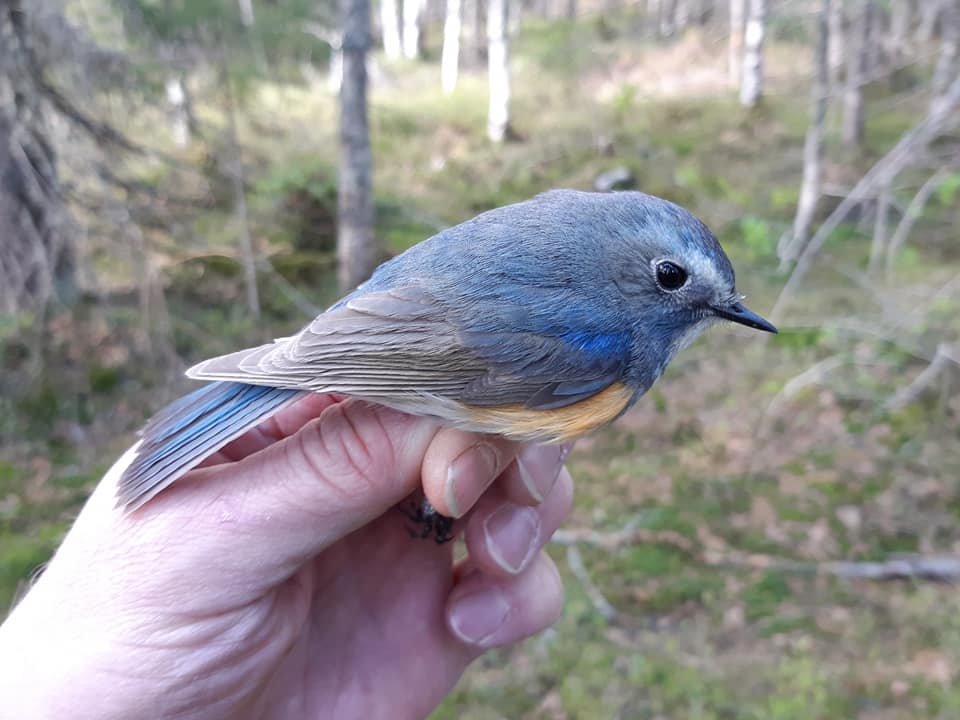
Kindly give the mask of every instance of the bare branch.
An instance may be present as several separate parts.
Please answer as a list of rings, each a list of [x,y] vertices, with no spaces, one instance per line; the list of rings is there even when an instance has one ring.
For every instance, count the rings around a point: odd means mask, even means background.
[[[876,163],[853,188],[816,232],[800,256],[796,266],[782,289],[771,314],[774,320],[780,319],[785,307],[812,266],[815,257],[826,241],[853,208],[880,188],[891,183],[896,176],[921,153],[936,137],[949,128],[959,124],[954,112],[960,101],[960,77],[956,77],[947,92],[937,100],[924,120],[903,135],[894,148]]]
[[[609,622],[616,621],[618,613],[614,606],[610,603],[592,580],[584,564],[579,549],[574,543],[567,547],[566,555],[568,567],[581,584],[588,598],[599,615]]]
[[[935,382],[943,370],[953,362],[954,353],[947,343],[942,343],[938,346],[934,357],[924,370],[919,373],[908,385],[902,388],[891,398],[886,402],[885,407],[888,411],[898,410],[916,401],[924,392],[927,388]]]

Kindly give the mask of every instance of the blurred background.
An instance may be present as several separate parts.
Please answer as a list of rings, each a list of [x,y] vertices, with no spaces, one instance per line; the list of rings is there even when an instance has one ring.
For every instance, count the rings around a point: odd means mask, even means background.
[[[578,487],[575,512],[551,549],[567,578],[568,602],[559,626],[524,645],[487,656],[468,673],[436,718],[960,718],[960,376],[960,79],[960,0],[381,0],[92,0],[0,0],[0,615],[49,556],[94,484],[152,412],[190,387],[181,372],[194,361],[294,331],[385,258],[471,215],[555,187],[644,190],[683,204],[705,219],[729,251],[750,306],[782,327],[774,338],[725,325],[680,355],[662,380],[619,424],[579,443],[569,462]]]

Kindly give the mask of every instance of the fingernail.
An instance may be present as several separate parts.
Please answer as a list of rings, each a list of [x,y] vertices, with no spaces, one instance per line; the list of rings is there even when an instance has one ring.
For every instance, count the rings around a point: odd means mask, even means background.
[[[539,550],[539,543],[541,532],[541,525],[538,513],[532,508],[509,504],[504,504],[484,521],[483,527],[488,550],[495,561],[504,571],[514,575],[519,574]]]
[[[450,611],[450,627],[460,640],[467,644],[482,645],[490,639],[503,625],[510,613],[510,605],[500,589],[494,586],[481,589],[456,600]]]
[[[534,499],[538,502],[542,502],[553,487],[565,460],[570,450],[570,445],[532,445],[525,448],[520,454],[517,459],[518,470],[523,484]]]
[[[495,478],[499,463],[498,451],[490,444],[481,442],[466,449],[452,461],[448,470],[445,489],[445,498],[449,511],[453,517],[461,517],[476,501],[483,490]],[[478,485],[475,478],[479,478],[484,481]]]

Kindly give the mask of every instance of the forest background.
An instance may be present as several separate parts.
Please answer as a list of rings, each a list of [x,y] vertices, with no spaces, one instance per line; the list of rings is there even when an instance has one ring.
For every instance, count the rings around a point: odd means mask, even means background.
[[[620,423],[579,443],[569,462],[578,487],[575,512],[551,548],[568,582],[566,612],[555,630],[477,662],[436,718],[955,718],[960,716],[960,375],[960,0],[381,0],[153,0],[0,0],[0,609],[7,608],[51,553],[94,484],[152,412],[190,387],[181,372],[194,361],[294,331],[382,259],[474,214],[555,187],[645,190],[688,206],[713,228],[731,256],[751,306],[782,327],[769,339],[727,327],[710,333],[678,358],[659,385]]]

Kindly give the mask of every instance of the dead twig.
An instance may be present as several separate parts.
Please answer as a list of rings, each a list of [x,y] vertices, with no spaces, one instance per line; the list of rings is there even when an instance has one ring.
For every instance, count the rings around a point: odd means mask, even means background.
[[[719,554],[707,558],[708,564],[715,566],[764,570],[773,570],[789,573],[820,576],[830,576],[848,580],[871,580],[876,581],[899,580],[921,580],[950,583],[960,581],[960,557],[942,556],[902,555],[879,561],[855,561],[809,562],[791,560],[764,555],[748,555],[744,556]]]
[[[641,544],[662,544],[669,545],[690,554],[696,553],[697,547],[690,539],[675,531],[627,527],[617,531],[600,531],[589,529],[560,530],[555,533],[551,541],[556,544],[567,546],[582,544],[598,547],[605,550],[612,551],[625,547]]]
[[[954,355],[950,347],[945,343],[940,343],[931,361],[909,384],[902,388],[885,403],[885,409],[889,411],[898,410],[916,401],[924,392],[927,388],[935,382],[943,370],[954,361]]]
[[[782,318],[782,312],[799,287],[807,272],[811,269],[815,257],[830,236],[853,209],[865,199],[877,193],[877,189],[889,185],[898,174],[925,150],[934,139],[956,123],[954,111],[960,102],[960,76],[951,83],[949,88],[934,104],[926,118],[903,135],[894,148],[871,168],[817,230],[799,256],[796,266],[782,289],[771,313],[772,319]]]
[[[814,576],[830,576],[848,580],[922,580],[936,582],[960,582],[960,556],[904,554],[877,561],[840,561],[818,562],[796,560],[763,554],[742,553],[731,549],[706,549],[677,532],[630,528],[629,524],[624,530],[607,532],[588,529],[562,530],[556,532],[551,542],[568,547],[567,556],[571,571],[580,581],[595,607],[606,618],[610,612],[616,612],[591,580],[578,550],[578,545],[585,544],[612,551],[633,545],[651,543],[665,543],[683,550],[695,556],[707,566],[749,570],[773,570],[786,573]]]
[[[567,563],[570,570],[580,583],[597,613],[609,622],[614,622],[618,616],[618,612],[593,582],[588,573],[577,545],[572,544],[567,547]]]
[[[894,262],[916,221],[922,214],[928,200],[934,191],[938,188],[949,173],[948,167],[941,167],[922,184],[910,202],[904,214],[896,228],[886,248],[885,266],[888,280],[893,278]]]

